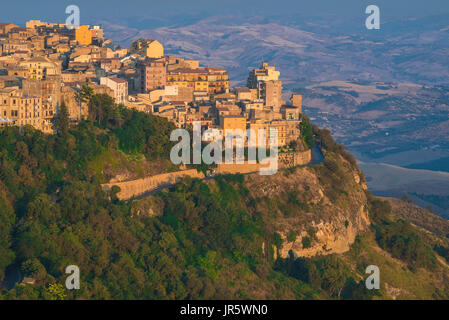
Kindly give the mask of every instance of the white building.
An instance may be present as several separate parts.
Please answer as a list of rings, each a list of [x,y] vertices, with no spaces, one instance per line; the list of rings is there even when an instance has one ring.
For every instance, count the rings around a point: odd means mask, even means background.
[[[114,91],[114,97],[117,104],[125,103],[127,101],[128,93],[128,83],[126,80],[115,77],[102,77],[100,80],[100,84],[108,87]]]

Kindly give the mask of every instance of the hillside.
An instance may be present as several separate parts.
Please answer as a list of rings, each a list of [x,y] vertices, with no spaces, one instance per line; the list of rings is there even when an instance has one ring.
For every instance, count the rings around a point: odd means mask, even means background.
[[[447,161],[448,157],[448,129],[447,112],[449,108],[448,88],[443,86],[423,86],[412,83],[402,83],[330,81],[308,86],[301,91],[305,94],[305,111],[316,125],[330,130],[337,141],[344,144],[361,161],[360,166],[367,176],[368,186],[373,193],[380,196],[400,197],[407,193],[415,203],[423,207],[432,206],[435,213],[447,218],[449,207],[449,186]]]
[[[164,43],[167,53],[201,61],[206,65],[214,65],[225,68],[230,71],[231,80],[240,81],[247,76],[248,66],[258,66],[262,59],[273,62],[282,71],[284,84],[292,86],[302,83],[356,79],[368,81],[403,82],[410,82],[422,84],[447,84],[449,70],[447,66],[448,40],[447,14],[417,19],[396,19],[382,22],[382,29],[375,33],[366,32],[362,20],[345,19],[334,16],[311,16],[301,14],[302,9],[288,15],[266,17],[257,15],[243,16],[234,11],[232,15],[216,15],[203,18],[196,17],[182,23],[180,16],[168,20],[162,25],[139,23],[136,18],[125,21],[105,19],[102,23],[108,31],[106,36],[122,46],[129,46],[133,40],[140,38],[156,39]]]
[[[315,142],[323,151],[324,161],[318,164],[282,170],[273,176],[245,175],[219,175],[210,180],[186,179],[172,187],[139,200],[120,201],[117,197],[117,187],[105,193],[100,185],[121,173],[130,178],[176,169],[166,163],[171,144],[168,138],[172,125],[164,119],[117,107],[104,96],[94,96],[89,120],[73,127],[69,126],[63,111],[57,120],[58,134],[53,136],[43,134],[31,128],[1,128],[0,133],[0,279],[9,277],[11,270],[20,270],[23,275],[37,280],[34,285],[17,285],[11,290],[3,289],[0,293],[2,299],[308,299],[449,298],[449,273],[445,262],[449,255],[447,235],[437,230],[425,230],[411,216],[399,215],[404,211],[372,196],[367,189],[363,172],[357,167],[354,157],[332,139],[329,132],[313,127]],[[77,291],[52,291],[50,285],[62,285],[65,281],[64,268],[70,264],[79,265],[81,272],[81,289]],[[381,290],[375,293],[364,288],[365,268],[372,263],[381,269]]]
[[[449,173],[432,171],[427,170],[409,169],[382,163],[365,163],[361,162],[360,165],[367,177],[367,183],[371,191],[376,195],[401,198],[405,194],[412,199],[414,203],[424,208],[430,208],[435,213],[444,218],[449,217],[449,179],[448,181]]]

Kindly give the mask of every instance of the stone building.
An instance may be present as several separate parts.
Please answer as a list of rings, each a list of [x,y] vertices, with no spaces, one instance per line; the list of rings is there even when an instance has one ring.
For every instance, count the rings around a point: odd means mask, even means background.
[[[300,94],[292,94],[291,98],[291,102],[292,106],[297,107],[299,111],[299,113],[302,113],[302,95]]]
[[[241,130],[246,133],[246,126],[247,128],[246,121],[246,117],[239,115],[223,115],[219,117],[220,123],[220,130],[221,128],[225,134],[226,130]]]
[[[137,39],[139,40],[134,41],[131,46],[130,49],[130,53],[136,53],[142,56],[144,56],[153,59],[158,59],[163,57],[164,55],[164,47],[159,41],[155,40],[141,39]]]
[[[80,25],[75,31],[75,39],[80,45],[87,46],[91,44],[92,42],[92,31],[90,30],[88,25]]]
[[[53,61],[46,57],[35,57],[18,63],[19,66],[26,69],[28,73],[27,74],[27,78],[30,79],[40,80],[44,79],[48,76],[53,75],[57,75],[61,74],[61,61]]]
[[[170,71],[178,69],[184,69],[182,68],[189,69],[195,69],[199,68],[199,60],[190,60],[179,57],[171,56],[167,56],[167,71]]]
[[[267,62],[263,62],[261,68],[252,70],[249,74],[248,81],[248,88],[257,90],[257,99],[263,99],[265,103],[265,106],[272,108],[272,111],[279,112],[280,108],[282,105],[282,83],[279,79],[280,72],[275,69],[275,66],[269,66]]]
[[[19,126],[30,125],[40,130],[45,131],[51,130],[43,115],[42,98],[38,96],[29,96],[23,93],[23,91],[16,87],[10,87],[8,88],[0,89],[0,115],[2,118],[10,120],[11,124]]]
[[[194,92],[206,92],[211,95],[212,94],[223,93],[229,91],[229,77],[227,72],[225,69],[213,68],[179,68],[167,72],[167,85],[176,85],[179,87],[186,87],[193,88]]]
[[[113,90],[114,94],[114,98],[117,104],[122,104],[126,102],[128,95],[128,83],[126,80],[115,77],[102,77],[100,80],[100,84],[108,87]]]
[[[8,34],[10,30],[18,27],[17,25],[9,23],[0,23],[0,35],[4,35]]]
[[[152,90],[159,89],[163,88],[167,83],[166,64],[166,60],[162,58],[160,59],[150,59],[148,58],[144,60],[137,63],[136,67],[138,70],[140,77],[140,93],[146,93]]]

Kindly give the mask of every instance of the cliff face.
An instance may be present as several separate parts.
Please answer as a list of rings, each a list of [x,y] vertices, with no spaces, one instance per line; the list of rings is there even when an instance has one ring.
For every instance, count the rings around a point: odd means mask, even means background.
[[[318,255],[325,255],[333,253],[343,253],[350,250],[350,246],[354,241],[356,236],[366,229],[370,222],[366,210],[361,206],[359,212],[356,210],[348,212],[348,215],[341,215],[331,222],[325,222],[321,220],[318,222],[312,221],[311,226],[316,230],[314,243],[309,248],[305,248],[302,242],[308,235],[307,230],[301,230],[298,238],[294,242],[289,242],[287,238],[288,233],[284,232],[279,232],[284,241],[283,246],[278,251],[280,257],[284,258],[288,257],[290,250],[298,257],[312,257]],[[350,222],[346,226],[346,221]]]
[[[259,210],[266,211],[268,216],[272,216],[272,219],[268,219],[273,225],[273,231],[279,234],[283,244],[278,244],[274,254],[283,258],[288,257],[290,250],[297,257],[309,257],[334,253],[342,253],[348,251],[356,236],[366,229],[370,224],[367,208],[367,199],[365,193],[366,186],[361,176],[360,170],[337,154],[327,154],[332,160],[316,166],[292,169],[280,172],[272,176],[251,175],[246,178],[246,184],[253,197],[270,200],[261,201]],[[283,204],[275,208],[266,208],[265,203],[276,202]]]

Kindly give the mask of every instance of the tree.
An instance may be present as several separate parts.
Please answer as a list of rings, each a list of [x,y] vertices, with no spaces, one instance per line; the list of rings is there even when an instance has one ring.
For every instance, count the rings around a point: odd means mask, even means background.
[[[401,200],[408,203],[412,203],[413,201],[409,195],[408,194],[404,194],[401,196]]]
[[[66,106],[64,102],[63,102],[59,108],[59,109],[55,118],[55,125],[56,131],[58,136],[62,138],[67,138],[68,134],[69,126],[69,114]]]
[[[11,234],[15,220],[15,215],[13,209],[7,200],[5,196],[0,193],[0,280],[3,276],[3,273],[6,267],[13,262],[14,258],[14,252],[10,249],[11,243]],[[1,190],[2,184],[0,180],[0,192]]]
[[[88,105],[94,93],[92,88],[86,84],[83,84],[81,90],[77,91],[75,94],[75,98],[77,101],[78,102],[80,111],[79,117],[80,121],[82,117],[81,106],[82,108],[82,103],[87,103]]]
[[[87,84],[83,84],[81,90],[77,91],[75,95],[76,98],[79,103],[88,103],[94,94],[93,89],[89,86]]]
[[[37,258],[33,258],[27,260],[23,262],[21,266],[21,270],[24,276],[28,277],[39,278],[43,278],[46,274],[46,270],[45,268]]]
[[[59,108],[58,112],[55,118],[55,125],[56,133],[55,144],[54,146],[56,155],[61,159],[67,159],[71,156],[73,149],[74,145],[73,136],[70,135],[69,130],[69,116],[67,108],[64,101]]]
[[[312,242],[310,237],[308,236],[304,236],[301,241],[302,243],[302,245],[304,249],[312,247],[311,246],[311,242]]]
[[[64,299],[68,296],[67,295],[64,288],[62,284],[58,284],[57,283],[53,284],[49,284],[45,291],[48,296],[50,300],[66,300]]]
[[[309,118],[304,115],[301,116],[300,128],[303,142],[305,146],[309,149],[313,147],[315,143],[315,139],[313,130]]]
[[[340,296],[342,290],[346,282],[348,277],[349,271],[346,265],[339,259],[334,255],[330,255],[318,259],[315,264],[320,273],[321,281],[321,288],[329,292],[331,296]]]

